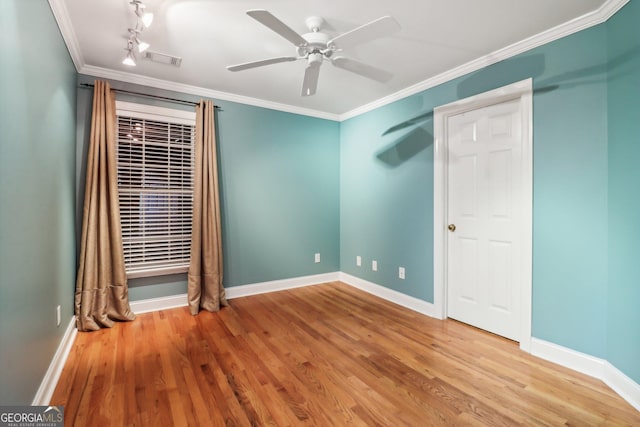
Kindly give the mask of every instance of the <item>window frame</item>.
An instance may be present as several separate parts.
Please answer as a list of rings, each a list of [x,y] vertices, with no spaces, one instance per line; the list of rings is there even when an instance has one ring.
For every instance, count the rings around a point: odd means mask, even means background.
[[[116,131],[119,129],[119,125],[120,117],[148,120],[171,124],[192,126],[192,141],[191,164],[192,168],[191,173],[193,178],[195,174],[195,137],[196,115],[195,110],[191,111],[182,110],[116,100]],[[154,266],[147,268],[138,268],[131,271],[125,263],[127,279],[146,277],[150,277],[183,273],[188,272],[189,264],[171,265],[169,261],[167,264]],[[118,175],[120,178],[120,171],[118,151],[120,147],[120,142],[119,133],[116,132],[116,156]],[[122,213],[122,207],[120,185],[118,181],[118,190],[119,206]],[[193,191],[191,197],[191,207],[193,202]],[[123,252],[125,238],[123,233]],[[123,226],[121,212],[121,227]]]

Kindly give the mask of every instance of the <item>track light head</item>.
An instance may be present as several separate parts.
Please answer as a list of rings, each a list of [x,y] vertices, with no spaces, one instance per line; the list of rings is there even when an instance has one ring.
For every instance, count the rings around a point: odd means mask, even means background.
[[[127,53],[125,57],[122,62],[124,65],[131,66],[136,66],[135,57],[133,51],[133,42],[129,39],[128,46],[125,50],[127,50]]]
[[[147,50],[150,46],[149,44],[143,41],[137,40],[138,52],[141,53],[142,53]]]
[[[141,19],[143,24],[145,28],[147,28],[152,24],[154,16],[153,13],[149,12],[145,12],[142,16]]]
[[[129,52],[125,58],[122,62],[124,65],[131,66],[136,66],[136,63],[134,58],[132,52]]]
[[[138,49],[137,49],[139,53],[141,53],[148,49],[151,45],[147,43],[141,40],[140,41],[139,35],[141,31],[136,29],[129,28],[128,30],[130,34],[129,39],[130,42],[135,43]]]
[[[153,20],[154,15],[150,12],[145,12],[146,5],[140,0],[133,0],[129,3],[135,6],[135,13],[138,18],[142,23],[145,28],[148,28],[151,24]]]

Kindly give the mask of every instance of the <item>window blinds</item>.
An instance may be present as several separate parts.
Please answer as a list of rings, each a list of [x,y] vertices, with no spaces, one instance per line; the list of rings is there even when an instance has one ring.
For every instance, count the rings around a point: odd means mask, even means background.
[[[117,161],[119,198],[125,263],[128,277],[136,277],[184,272],[189,269],[193,197],[194,148],[195,128],[194,124],[184,120],[171,121],[172,117],[143,114],[119,110],[117,116]]]

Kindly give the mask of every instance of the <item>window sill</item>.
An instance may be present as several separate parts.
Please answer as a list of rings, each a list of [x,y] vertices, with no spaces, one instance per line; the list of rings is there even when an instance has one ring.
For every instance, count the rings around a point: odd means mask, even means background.
[[[167,275],[175,274],[184,273],[188,272],[189,266],[187,265],[182,265],[180,266],[176,266],[159,268],[149,269],[143,269],[131,271],[127,271],[127,279],[131,279],[145,277],[149,277]]]

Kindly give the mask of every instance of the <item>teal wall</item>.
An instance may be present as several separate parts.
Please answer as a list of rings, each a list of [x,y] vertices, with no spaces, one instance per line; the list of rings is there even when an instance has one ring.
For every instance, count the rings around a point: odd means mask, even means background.
[[[600,357],[605,356],[607,257],[607,196],[606,27],[598,26],[530,51],[510,59],[343,122],[341,128],[341,270],[401,292],[433,303],[433,121],[430,115],[434,107],[531,77],[534,77],[534,101],[533,324],[533,336]],[[406,267],[406,281],[397,278],[398,265]],[[373,257],[378,260],[379,272],[372,272],[370,262]],[[355,255],[363,255],[363,267],[355,267]]]
[[[226,287],[339,271],[339,236],[340,230],[339,207],[339,123],[331,121],[224,101],[215,101],[223,110],[216,113],[217,138],[219,154],[224,263],[224,275],[223,282]],[[78,93],[77,201],[76,212],[76,226],[79,231],[81,219],[85,161],[90,122],[92,91],[81,88]],[[129,280],[130,300],[136,300],[186,293],[186,274]],[[114,81],[112,87],[194,101],[200,98],[183,94],[158,90]],[[117,99],[154,104],[172,108],[189,108],[143,98],[119,95]],[[95,78],[80,75],[81,83],[92,83]],[[321,264],[314,263],[314,253],[321,253]]]
[[[340,205],[341,225],[341,271],[427,301],[433,301],[433,130],[432,120],[421,121],[418,125],[385,134],[389,129],[415,117],[450,99],[445,91],[439,88],[427,94],[416,95],[341,123],[341,201]],[[398,279],[398,266],[406,267],[406,280]],[[371,266],[372,259],[378,261],[378,272],[373,272]],[[356,267],[356,258],[362,256],[362,266]]]
[[[221,176],[221,189],[225,253],[225,286],[233,286],[322,273],[339,271],[339,237],[340,231],[339,208],[339,123],[325,120],[233,103],[221,102],[224,111],[219,113],[217,122],[220,146]],[[314,253],[321,253],[321,263],[314,264]]]
[[[546,45],[341,123],[341,271],[433,303],[433,123],[431,113],[435,107],[533,76],[534,88],[534,124],[533,293],[532,336],[607,360],[635,381],[640,383],[640,310],[636,309],[640,296],[640,221],[640,198],[634,196],[640,183],[640,26],[640,2],[630,2],[608,22]],[[397,266],[406,267],[406,280],[397,279]],[[371,259],[378,259],[379,272],[371,271]],[[355,266],[355,255],[363,255],[363,267]]]
[[[71,319],[75,276],[74,203],[75,96],[76,73],[47,1],[3,0],[0,4],[0,148],[0,405],[31,404],[65,330]],[[61,305],[62,325],[56,328],[56,305]]]
[[[607,262],[607,173],[606,92],[606,29],[601,25],[539,48],[535,52],[543,56],[546,66],[542,74],[534,79],[534,90],[558,86],[554,91],[534,93],[534,106],[533,269],[532,336],[599,357],[605,357]]]
[[[609,174],[609,265],[607,359],[636,382],[640,384],[640,310],[638,306],[640,299],[640,198],[637,191],[640,186],[640,25],[640,2],[631,1],[607,23],[609,63],[608,98]]]

